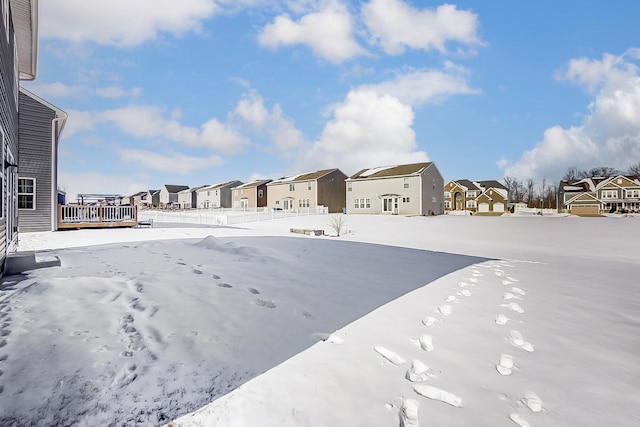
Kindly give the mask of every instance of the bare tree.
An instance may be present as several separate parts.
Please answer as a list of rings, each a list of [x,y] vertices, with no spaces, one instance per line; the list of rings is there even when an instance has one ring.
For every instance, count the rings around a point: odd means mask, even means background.
[[[509,198],[508,202],[513,203],[518,201],[516,197],[519,183],[516,177],[506,176],[503,179],[505,186],[506,187],[508,192]]]
[[[629,175],[633,176],[640,177],[640,162],[637,163],[632,165],[628,168],[626,173]]]
[[[570,167],[565,174],[562,179],[566,181],[571,180],[579,179],[581,176],[582,172],[576,167]]]
[[[541,205],[540,208],[544,208],[545,197],[546,193],[546,188],[547,180],[545,176],[542,180],[541,187],[540,197],[539,197]]]
[[[614,168],[606,166],[601,166],[592,168],[587,171],[582,171],[581,174],[583,178],[600,177],[606,177],[618,175],[620,174],[620,171]]]
[[[346,225],[343,214],[335,214],[331,216],[329,225],[332,230],[333,230],[337,237],[340,237],[341,232],[342,232]]]
[[[535,196],[534,191],[534,180],[532,179],[527,179],[526,184],[526,192],[527,206],[529,207],[533,207],[533,201]]]

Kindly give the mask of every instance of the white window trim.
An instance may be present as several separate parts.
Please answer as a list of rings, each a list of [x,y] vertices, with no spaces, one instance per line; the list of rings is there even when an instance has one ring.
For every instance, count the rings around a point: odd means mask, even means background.
[[[33,195],[33,207],[31,208],[20,208],[18,202],[18,209],[21,210],[36,210],[36,192],[37,194],[36,187],[36,178],[30,177],[19,176],[18,178],[17,195],[19,201],[20,195]],[[20,190],[19,192],[20,187],[19,182],[21,180],[32,180],[33,182],[33,192],[31,193],[20,193]]]

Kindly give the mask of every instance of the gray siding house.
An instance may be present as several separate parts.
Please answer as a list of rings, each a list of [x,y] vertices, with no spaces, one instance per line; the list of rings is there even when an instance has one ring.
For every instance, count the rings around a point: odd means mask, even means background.
[[[20,108],[19,113],[19,125],[18,192],[17,197],[19,230],[28,232],[41,231],[57,231],[57,173],[58,143],[67,118],[66,113],[21,87],[19,97]]]
[[[351,214],[383,214],[406,215],[439,215],[444,213],[444,180],[434,163],[430,162],[392,166],[376,167],[362,170],[346,180],[346,192],[347,212]]]
[[[184,185],[163,185],[159,193],[159,204],[160,208],[165,208],[177,205],[178,201],[178,193],[183,190],[189,189],[189,187]]]
[[[242,184],[242,182],[238,180],[231,181],[203,187],[197,190],[197,207],[202,209],[219,208],[232,208],[232,194],[231,189]]]
[[[36,79],[38,46],[38,2],[34,0],[2,0],[0,4],[0,72],[0,150],[0,225],[0,274],[4,274],[4,267],[8,251],[15,250],[17,243],[18,217],[17,203],[19,127],[18,111],[19,95],[19,80],[32,80]]]

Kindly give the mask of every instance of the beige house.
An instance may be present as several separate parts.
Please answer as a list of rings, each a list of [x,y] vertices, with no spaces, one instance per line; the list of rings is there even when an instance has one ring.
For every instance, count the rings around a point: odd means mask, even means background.
[[[444,213],[443,192],[444,181],[434,162],[421,163],[363,169],[346,180],[346,191],[347,213],[354,214],[386,214],[409,215],[438,215]]]
[[[319,206],[327,207],[329,213],[342,212],[345,205],[345,189],[344,182],[347,176],[338,169],[327,169],[318,171],[284,177],[267,184],[267,206],[272,209],[287,210],[314,209]]]
[[[509,206],[508,191],[506,187],[496,180],[478,181],[472,181],[465,179],[447,181],[444,187],[444,203],[446,212],[459,211],[466,211],[471,213],[488,214],[500,214],[506,212]]]
[[[579,215],[598,215],[603,213],[626,212],[640,212],[640,178],[636,176],[626,176],[620,175],[612,177],[594,177],[560,182],[558,192],[558,211]]]
[[[240,185],[236,187],[232,188],[232,204],[233,208],[244,209],[250,209],[263,207],[267,206],[267,184],[273,180],[268,179],[266,180],[257,180]]]

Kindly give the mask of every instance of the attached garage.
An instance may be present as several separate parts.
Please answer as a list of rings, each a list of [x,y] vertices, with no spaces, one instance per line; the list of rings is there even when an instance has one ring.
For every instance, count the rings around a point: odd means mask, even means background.
[[[505,208],[504,204],[502,203],[495,203],[493,206],[493,211],[496,212],[504,212]]]
[[[487,203],[479,203],[478,206],[478,212],[481,213],[488,213],[489,211],[489,204]]]
[[[571,205],[570,208],[570,213],[574,215],[582,215],[586,216],[593,215],[598,215],[599,213],[599,206],[597,205]]]

